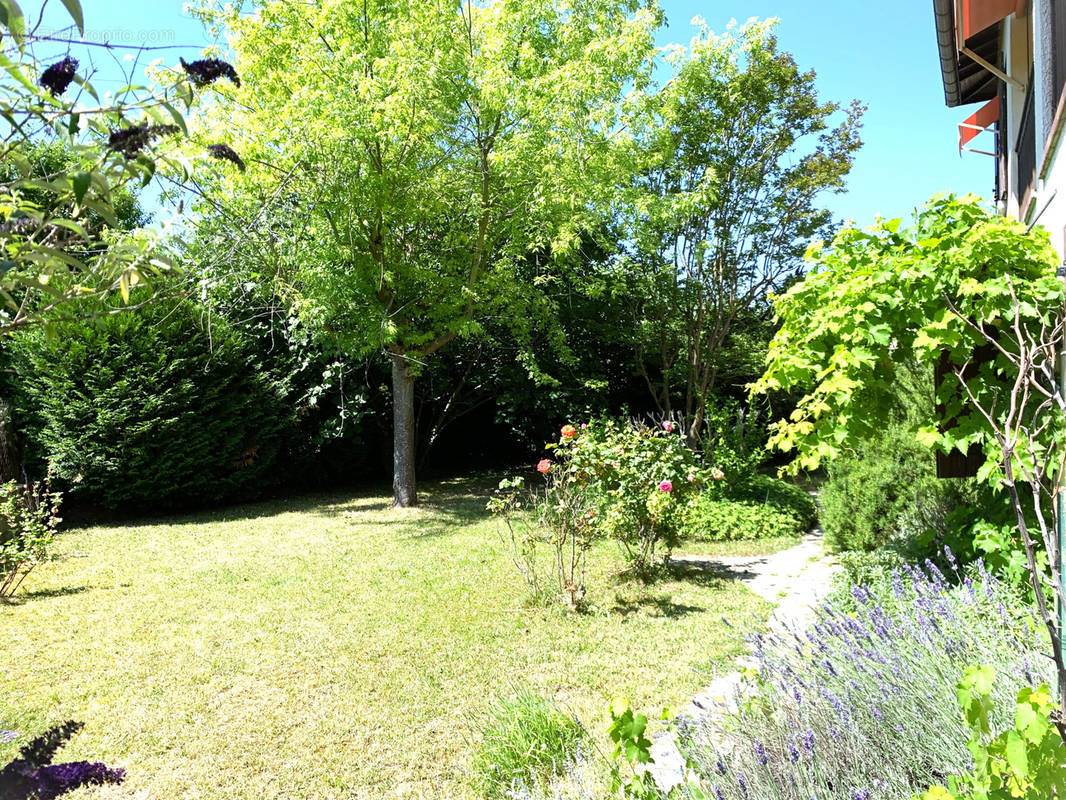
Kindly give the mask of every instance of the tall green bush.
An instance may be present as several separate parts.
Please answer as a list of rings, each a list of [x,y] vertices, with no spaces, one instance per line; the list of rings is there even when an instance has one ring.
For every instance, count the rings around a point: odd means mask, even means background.
[[[966,495],[968,485],[964,481],[936,479],[935,459],[927,448],[919,444],[905,426],[893,424],[881,436],[865,440],[854,454],[840,457],[829,465],[827,480],[820,490],[821,518],[828,546],[837,551],[872,551],[888,545],[914,556],[923,554],[936,542],[948,536],[952,513]]]
[[[46,330],[28,330],[13,337],[11,349],[29,440],[37,458],[46,460],[75,496],[106,506],[170,507],[245,497],[275,482],[276,461],[294,412],[286,403],[284,384],[261,370],[255,356],[236,331],[192,302],[150,304],[137,310],[99,318],[95,323],[59,323]]]

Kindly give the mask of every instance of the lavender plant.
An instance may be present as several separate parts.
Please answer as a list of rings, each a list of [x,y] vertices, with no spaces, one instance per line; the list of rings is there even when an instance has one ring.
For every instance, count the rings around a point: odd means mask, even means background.
[[[925,568],[907,566],[893,572],[890,586],[874,591],[864,585],[853,588],[855,607],[850,613],[836,603],[826,602],[811,629],[756,635],[752,642],[755,660],[736,712],[710,722],[686,727],[683,737],[688,756],[707,783],[708,795],[720,800],[872,800],[911,796],[933,783],[973,765],[966,743],[970,733],[956,705],[956,685],[969,664],[988,664],[1000,675],[991,704],[1006,717],[1020,688],[1052,679],[1054,666],[1041,652],[1047,647],[1042,624],[1033,611],[1015,599],[980,563],[960,584],[950,584],[930,561]],[[992,720],[993,727],[1009,724],[1006,718]]]

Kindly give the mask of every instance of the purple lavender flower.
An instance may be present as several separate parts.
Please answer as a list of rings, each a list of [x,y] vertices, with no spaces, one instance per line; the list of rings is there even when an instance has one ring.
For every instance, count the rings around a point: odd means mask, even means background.
[[[872,599],[872,595],[868,588],[860,585],[852,586],[851,593],[855,600],[864,605]]]
[[[904,587],[901,574],[898,569],[893,569],[891,575],[891,584],[893,592],[897,600],[902,600],[904,597]]]
[[[757,759],[761,766],[766,766],[768,762],[768,757],[762,742],[757,739],[753,744],[753,748]]]
[[[813,753],[815,741],[815,735],[813,730],[809,729],[803,734],[801,743],[804,750],[809,754]]]
[[[738,775],[737,782],[742,794],[746,798],[748,795],[748,785],[746,780],[743,775]]]
[[[787,747],[788,747],[788,752],[789,760],[794,764],[798,762],[800,757],[799,751],[794,744],[790,742]]]
[[[855,790],[853,796],[853,800],[870,800],[870,791],[866,788]]]
[[[713,789],[715,794],[716,800],[726,800],[724,793],[721,788],[721,787],[716,784],[713,787]]]
[[[957,571],[958,564],[954,555],[952,551],[948,545],[944,545],[943,551],[945,555],[952,570]]]

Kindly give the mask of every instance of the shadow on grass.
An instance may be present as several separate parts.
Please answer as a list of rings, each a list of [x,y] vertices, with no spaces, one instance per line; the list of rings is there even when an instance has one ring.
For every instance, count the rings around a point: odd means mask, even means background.
[[[672,557],[666,568],[669,575],[675,579],[713,588],[720,588],[724,581],[735,580],[746,580],[755,577],[756,573],[742,566],[732,566],[712,558],[686,557],[682,560]]]
[[[206,525],[236,521],[268,518],[294,513],[325,519],[347,518],[385,513],[392,509],[391,488],[386,485],[372,485],[349,491],[334,491],[272,498],[255,502],[190,511],[177,510],[172,513],[112,514],[98,510],[82,510],[73,521],[72,527],[88,527],[99,525],[114,528],[149,526],[171,526]],[[470,524],[487,518],[486,503],[496,483],[486,475],[429,481],[419,487],[419,508],[406,518],[397,514],[396,524],[421,528],[411,538],[446,535],[454,531],[456,525]],[[380,524],[381,520],[374,520],[373,524]]]
[[[22,605],[27,602],[35,600],[75,595],[88,591],[88,587],[82,586],[65,586],[51,589],[41,589],[32,591],[18,592],[12,597],[0,598],[0,604],[5,605]]]
[[[704,612],[706,609],[700,606],[688,605],[674,602],[670,595],[665,594],[649,595],[634,599],[618,599],[610,610],[624,617],[628,617],[638,614],[670,618],[679,618],[687,614]]]

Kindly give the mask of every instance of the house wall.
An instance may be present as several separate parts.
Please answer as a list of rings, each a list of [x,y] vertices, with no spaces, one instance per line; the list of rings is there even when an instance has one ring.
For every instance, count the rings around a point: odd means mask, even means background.
[[[1052,126],[1059,99],[1053,92],[1051,3],[1065,0],[1031,0],[1023,11],[1008,18],[1004,27],[1003,53],[1008,75],[1027,85],[1031,74],[1035,92],[1034,103],[1038,169],[1045,159],[1044,150],[1054,132]],[[1050,156],[1050,167],[1041,181],[1038,173],[1033,202],[1023,210],[1016,189],[1018,132],[1025,99],[1025,92],[1007,84],[1007,142],[1008,173],[1006,214],[1027,223],[1037,222],[1049,231],[1053,243],[1061,258],[1066,259],[1066,159],[1060,156],[1064,137],[1060,136]]]
[[[1032,35],[1030,16],[1016,14],[1007,19],[1004,26],[1004,65],[1008,75],[1024,83],[1028,80],[1030,68],[1033,62]],[[1016,182],[1015,177],[1018,171],[1016,148],[1026,94],[1008,83],[1006,87],[1007,101],[1005,147],[1008,164],[1005,191],[1007,200],[1005,212],[1007,216],[1018,218],[1020,200],[1015,191]]]

